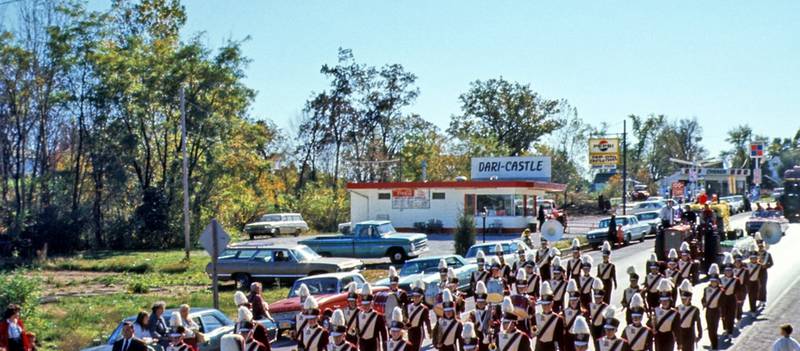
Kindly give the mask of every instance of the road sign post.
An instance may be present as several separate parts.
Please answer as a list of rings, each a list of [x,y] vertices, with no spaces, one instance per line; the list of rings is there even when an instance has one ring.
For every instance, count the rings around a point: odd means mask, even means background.
[[[215,309],[219,309],[219,298],[218,279],[217,262],[221,247],[225,249],[230,241],[230,237],[220,225],[216,219],[212,219],[201,235],[199,241],[202,247],[208,252],[211,257],[212,269],[212,279],[213,305]]]

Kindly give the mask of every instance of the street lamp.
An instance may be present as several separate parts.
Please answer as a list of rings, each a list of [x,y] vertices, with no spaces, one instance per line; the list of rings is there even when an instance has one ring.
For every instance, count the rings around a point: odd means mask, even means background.
[[[480,214],[482,218],[483,224],[483,243],[487,242],[486,241],[486,226],[487,208],[485,207],[483,207],[482,211]]]

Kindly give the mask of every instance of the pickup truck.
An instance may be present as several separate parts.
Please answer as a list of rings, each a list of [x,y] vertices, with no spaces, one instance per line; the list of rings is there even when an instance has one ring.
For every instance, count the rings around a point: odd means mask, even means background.
[[[417,257],[424,252],[428,250],[427,235],[420,233],[398,233],[389,221],[375,221],[360,222],[354,225],[349,233],[345,234],[317,236],[313,238],[300,241],[299,244],[306,245],[322,256],[335,257],[376,258],[389,257],[394,264],[402,263],[411,258]]]
[[[634,240],[645,241],[645,236],[651,229],[651,225],[639,222],[635,215],[616,216],[616,223],[619,228],[621,225],[622,235],[621,242],[626,245]],[[610,218],[604,218],[599,221],[598,228],[590,231],[586,234],[587,242],[593,247],[597,248],[601,246],[603,242],[608,239],[608,229]]]

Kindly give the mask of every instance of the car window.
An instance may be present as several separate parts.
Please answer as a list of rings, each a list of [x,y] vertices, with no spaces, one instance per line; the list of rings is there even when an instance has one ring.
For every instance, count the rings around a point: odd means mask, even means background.
[[[240,250],[238,255],[237,258],[240,259],[249,259],[253,257],[255,255],[256,251],[257,250],[247,249],[245,250]]]
[[[300,284],[305,284],[308,288],[311,295],[329,294],[333,294],[338,293],[338,280],[335,278],[321,278],[319,279],[306,279],[301,281],[297,281],[290,292],[289,297],[293,297],[297,296],[296,293],[299,289]]]
[[[416,274],[421,273],[434,273],[438,271],[438,267],[439,259],[425,259],[427,260],[412,261],[406,262],[400,270],[399,275],[403,276]]]
[[[273,260],[273,254],[272,250],[259,250],[253,257],[253,259],[258,260],[262,260],[266,262],[272,262]]]
[[[280,216],[276,215],[264,215],[266,216],[262,216],[261,221],[268,222],[275,222],[280,221]]]
[[[456,258],[451,256],[446,259],[446,261],[448,265],[448,267],[457,268],[461,268],[459,267],[463,266],[462,262],[460,261]]]
[[[353,276],[346,276],[342,278],[340,282],[340,289],[344,289],[347,285],[353,282]]]
[[[228,259],[235,258],[239,252],[239,250],[235,250],[227,249],[220,254],[219,259]]]
[[[378,232],[381,234],[386,234],[390,233],[395,232],[395,230],[391,223],[386,223],[378,226],[377,227]]]
[[[215,316],[210,314],[206,314],[201,316],[201,320],[203,325],[203,332],[208,333],[214,330],[223,326],[223,323]]]
[[[302,262],[311,261],[322,257],[310,248],[304,245],[299,245],[301,246],[296,247],[294,251],[296,258]]]
[[[272,260],[275,262],[290,262],[294,260],[290,257],[290,256],[287,250],[274,250],[273,256]]]

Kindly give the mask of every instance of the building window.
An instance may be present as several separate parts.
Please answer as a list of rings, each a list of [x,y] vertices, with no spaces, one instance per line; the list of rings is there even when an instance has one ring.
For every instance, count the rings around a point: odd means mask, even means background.
[[[477,195],[476,203],[477,203],[475,215],[479,216],[484,207],[487,209],[487,217],[502,216],[515,216],[514,195],[508,195]]]
[[[391,194],[389,193],[378,193],[378,199],[381,200],[390,200],[391,198]]]
[[[435,200],[444,200],[445,198],[445,193],[443,192],[433,192],[432,195],[432,199]]]

